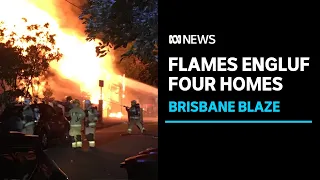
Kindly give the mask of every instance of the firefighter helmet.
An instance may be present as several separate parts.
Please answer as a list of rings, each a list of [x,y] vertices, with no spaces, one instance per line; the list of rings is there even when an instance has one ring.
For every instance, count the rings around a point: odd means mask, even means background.
[[[85,105],[91,105],[91,101],[89,100],[85,100],[84,104],[85,102]]]
[[[72,97],[71,96],[67,96],[66,99],[66,101],[71,101],[72,99]]]
[[[131,103],[132,107],[133,106],[137,104],[137,101],[136,100],[132,100]]]
[[[92,105],[90,100],[85,100],[84,103],[84,107],[85,109],[89,109]]]
[[[75,104],[80,105],[80,101],[78,99],[74,99],[76,100],[73,100],[73,104]]]
[[[30,105],[31,101],[30,99],[26,98],[25,97],[24,104],[29,105]]]

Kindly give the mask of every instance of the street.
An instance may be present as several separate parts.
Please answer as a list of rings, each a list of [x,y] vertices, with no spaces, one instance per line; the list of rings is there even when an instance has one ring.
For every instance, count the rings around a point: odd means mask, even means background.
[[[122,161],[126,158],[137,154],[137,153],[150,147],[158,147],[158,139],[152,135],[157,135],[158,129],[158,123],[150,121],[145,123],[145,127],[147,131],[146,135],[141,135],[136,127],[133,131],[132,135],[125,136],[121,136],[121,134],[126,133],[127,128],[127,124],[123,123],[107,127],[97,130],[96,137],[96,149],[90,150],[81,149],[75,150],[70,148],[56,147],[49,148],[46,152],[50,158],[54,160],[59,167],[68,175],[71,180],[118,180],[127,179],[126,171],[119,166]]]

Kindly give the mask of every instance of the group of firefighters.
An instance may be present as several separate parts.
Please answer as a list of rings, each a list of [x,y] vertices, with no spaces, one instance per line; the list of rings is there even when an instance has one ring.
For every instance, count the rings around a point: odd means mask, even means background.
[[[72,142],[72,148],[81,148],[82,146],[82,131],[84,130],[87,141],[88,140],[90,148],[91,147],[95,147],[95,134],[96,124],[98,120],[98,112],[92,105],[90,100],[85,100],[84,106],[83,110],[80,105],[80,100],[76,99],[72,101],[73,107],[66,113],[66,117],[70,117],[70,130],[69,134],[71,138]]]
[[[83,140],[82,136],[83,130],[85,133],[85,137],[89,144],[91,148],[95,147],[95,137],[96,125],[99,118],[99,114],[96,108],[92,104],[90,100],[84,100],[84,108],[81,108],[81,102],[77,99],[73,100],[71,96],[68,96],[64,105],[62,105],[55,101],[51,102],[46,102],[51,106],[57,111],[58,111],[70,120],[70,129],[69,134],[71,138],[71,142],[72,148],[81,148]],[[25,99],[24,102],[23,116],[24,118],[24,125],[21,131],[26,134],[33,134],[35,124],[33,123],[38,120],[39,120],[40,116],[39,109],[35,108],[33,111],[30,105],[31,105],[31,99]],[[128,113],[128,134],[131,134],[133,126],[136,125],[143,134],[146,131],[143,125],[140,105],[134,100],[133,100],[130,107],[125,106]],[[33,102],[37,105],[37,99]]]

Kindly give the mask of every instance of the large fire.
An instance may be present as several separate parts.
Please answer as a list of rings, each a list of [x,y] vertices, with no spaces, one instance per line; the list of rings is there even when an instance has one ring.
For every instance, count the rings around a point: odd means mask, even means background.
[[[133,87],[146,91],[151,91],[152,94],[157,94],[157,89],[129,79],[123,79],[124,77],[117,75],[113,67],[114,56],[112,52],[102,59],[97,57],[95,49],[97,42],[87,42],[83,33],[79,29],[81,23],[75,15],[61,17],[61,11],[65,11],[64,7],[57,7],[58,0],[8,0],[1,2],[0,13],[0,21],[3,21],[8,28],[14,32],[23,34],[26,24],[21,23],[23,17],[28,20],[27,24],[38,24],[42,25],[49,22],[51,34],[56,34],[56,45],[64,56],[60,61],[51,63],[51,68],[56,71],[59,76],[63,78],[68,79],[78,84],[82,92],[89,93],[90,99],[94,104],[98,104],[98,102],[101,97],[101,90],[98,84],[98,80],[104,80],[106,88],[115,82],[120,82],[123,86],[127,85]],[[111,93],[106,89],[102,94],[104,102],[104,109],[111,105],[109,102],[113,95],[116,94],[124,96],[123,92]],[[59,84],[60,87],[53,87],[53,89],[60,89],[61,93],[65,93],[65,96],[68,95],[68,91],[71,91],[68,84]],[[114,112],[112,113],[104,113],[104,116],[109,115],[113,117],[122,117],[122,112]],[[40,87],[36,87],[39,89],[44,88],[44,84]],[[60,1],[65,3],[65,5],[71,5],[64,1]],[[120,102],[121,100],[117,100],[120,108]],[[52,80],[52,84],[56,84]],[[124,92],[124,86],[122,89]]]

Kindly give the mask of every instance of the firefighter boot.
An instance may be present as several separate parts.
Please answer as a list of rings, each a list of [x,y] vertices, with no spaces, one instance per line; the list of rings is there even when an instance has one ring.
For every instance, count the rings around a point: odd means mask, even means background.
[[[82,140],[81,135],[77,135],[76,138],[76,147],[78,148],[82,148]]]
[[[142,133],[146,132],[145,131],[145,129],[140,121],[137,121],[136,124],[141,132]]]
[[[141,129],[141,133],[146,133],[146,129],[144,127]]]
[[[74,150],[77,146],[75,139],[75,137],[73,136],[71,136],[71,140],[72,144],[71,145],[73,149],[74,147]]]
[[[87,135],[87,139],[89,143],[90,148],[94,148],[95,147],[95,143],[94,134],[90,133]]]
[[[132,133],[132,129],[134,125],[135,123],[136,125],[136,121],[135,120],[131,120],[128,122],[128,124],[129,122],[128,127],[127,133],[130,134]]]

